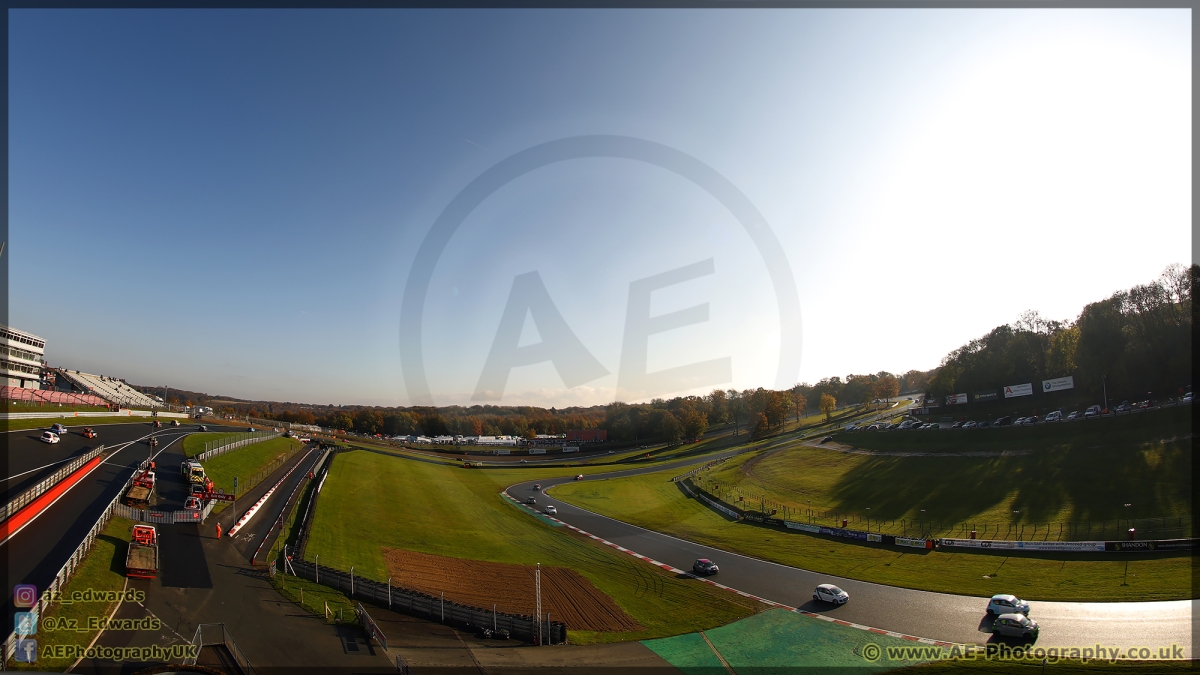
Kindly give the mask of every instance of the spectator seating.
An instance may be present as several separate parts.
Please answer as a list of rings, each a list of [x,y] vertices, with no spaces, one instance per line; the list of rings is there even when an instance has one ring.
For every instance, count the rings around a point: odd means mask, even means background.
[[[162,408],[163,404],[133,388],[121,380],[100,375],[95,375],[62,369],[57,371],[61,375],[82,391],[90,393],[123,407],[132,408]]]

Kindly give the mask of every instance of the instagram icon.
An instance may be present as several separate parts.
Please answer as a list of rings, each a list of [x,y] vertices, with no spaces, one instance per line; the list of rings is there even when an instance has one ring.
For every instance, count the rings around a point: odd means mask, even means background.
[[[14,604],[18,607],[32,607],[36,605],[38,597],[36,586],[28,584],[20,584],[14,586]]]

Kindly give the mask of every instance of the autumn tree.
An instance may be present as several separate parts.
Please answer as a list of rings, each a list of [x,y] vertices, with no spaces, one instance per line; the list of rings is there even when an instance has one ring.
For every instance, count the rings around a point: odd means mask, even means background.
[[[804,394],[802,393],[803,389],[802,385],[797,384],[790,390],[793,405],[797,422],[800,420],[807,408],[808,403]]]
[[[892,374],[883,374],[874,384],[874,397],[878,399],[882,399],[886,402],[892,398],[898,396],[900,389],[900,383]]]
[[[836,410],[837,403],[835,397],[827,393],[822,393],[820,400],[820,411],[826,415],[827,421],[831,419],[832,412]]]
[[[786,421],[786,417],[792,406],[791,394],[783,391],[774,391],[770,393],[763,411],[771,427],[775,427],[782,424]]]
[[[674,446],[679,444],[683,437],[683,427],[675,416],[669,411],[663,409],[660,413],[659,428],[660,433],[666,440],[669,446]]]
[[[752,430],[752,438],[760,438],[768,432],[770,428],[770,421],[765,413],[760,412],[755,419],[755,423]]]

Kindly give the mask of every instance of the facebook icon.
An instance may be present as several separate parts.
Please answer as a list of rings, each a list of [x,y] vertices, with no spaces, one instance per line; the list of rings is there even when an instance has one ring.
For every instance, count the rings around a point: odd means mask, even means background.
[[[19,662],[32,663],[36,661],[37,657],[37,642],[33,639],[20,639],[16,641],[15,650],[15,659]]]
[[[14,632],[21,636],[33,635],[37,633],[37,618],[35,614],[31,612],[18,612],[14,614]]]

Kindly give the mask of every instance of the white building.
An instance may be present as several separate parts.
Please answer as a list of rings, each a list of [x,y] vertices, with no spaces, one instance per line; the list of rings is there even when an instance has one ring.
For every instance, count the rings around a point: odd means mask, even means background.
[[[3,385],[31,389],[40,389],[43,374],[45,342],[42,338],[4,325],[0,325],[0,371],[5,379]]]

